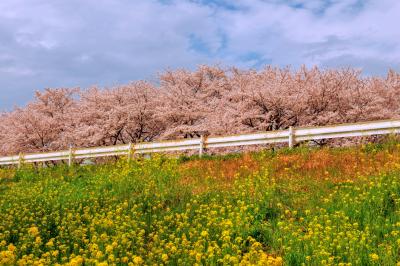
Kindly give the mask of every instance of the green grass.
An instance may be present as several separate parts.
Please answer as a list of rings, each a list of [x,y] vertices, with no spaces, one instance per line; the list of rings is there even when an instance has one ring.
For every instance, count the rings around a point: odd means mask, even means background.
[[[109,164],[69,167],[63,165],[47,168],[37,168],[27,165],[20,170],[6,169],[0,170],[0,265],[30,264],[111,265],[146,264],[189,265],[234,265],[238,264],[283,265],[394,265],[400,260],[400,145],[395,140],[380,144],[371,144],[353,148],[327,149],[309,149],[302,147],[293,150],[269,151],[202,158],[190,157],[171,158],[156,156],[149,160],[138,160],[128,163],[124,160]]]

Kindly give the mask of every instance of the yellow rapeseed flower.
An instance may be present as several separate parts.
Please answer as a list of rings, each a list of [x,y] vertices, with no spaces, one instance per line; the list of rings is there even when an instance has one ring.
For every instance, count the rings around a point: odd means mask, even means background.
[[[39,230],[38,227],[34,226],[32,228],[31,226],[28,230],[28,233],[33,236],[37,236],[39,234]]]
[[[372,261],[376,261],[379,260],[379,256],[375,253],[371,253],[373,254],[370,254],[370,257]]]
[[[107,245],[106,248],[106,252],[108,253],[112,253],[113,251],[113,246],[111,245]]]
[[[139,256],[134,256],[133,258],[133,262],[138,265],[142,264],[143,263],[143,259]],[[125,262],[128,260],[124,261],[126,260],[124,258],[125,258],[128,259],[125,257],[123,258],[123,263],[124,262]]]
[[[163,262],[167,262],[169,258],[167,254],[163,253],[165,254],[162,254],[161,258]]]

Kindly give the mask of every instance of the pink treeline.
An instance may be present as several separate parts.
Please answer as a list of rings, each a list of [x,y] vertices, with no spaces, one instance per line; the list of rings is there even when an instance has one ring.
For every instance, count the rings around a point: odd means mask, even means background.
[[[359,71],[351,69],[332,70],[310,69],[303,67],[296,71],[286,68],[267,67],[262,70],[240,70],[236,68],[225,69],[217,66],[201,66],[195,71],[182,70],[168,71],[161,74],[157,85],[144,81],[140,81],[112,88],[71,89],[67,88],[49,89],[36,93],[35,99],[24,107],[0,114],[0,154],[4,155],[25,152],[45,151],[64,149],[71,145],[80,147],[110,145],[133,142],[152,141],[158,139],[172,139],[196,136],[197,132],[207,131],[212,135],[219,135],[284,129],[290,126],[321,125],[392,118],[400,118],[400,74],[390,70],[385,77],[363,77]]]

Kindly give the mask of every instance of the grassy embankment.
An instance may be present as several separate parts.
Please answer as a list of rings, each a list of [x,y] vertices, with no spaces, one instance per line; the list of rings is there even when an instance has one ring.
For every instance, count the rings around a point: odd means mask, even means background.
[[[400,260],[400,144],[396,140],[353,148],[315,149],[298,148],[293,150],[268,151],[208,158],[186,158],[174,159],[158,156],[150,160],[125,161],[95,166],[59,167],[36,169],[25,165],[21,170],[0,170],[0,265],[29,264],[111,265],[146,264],[193,265],[249,264],[272,265],[394,265]]]

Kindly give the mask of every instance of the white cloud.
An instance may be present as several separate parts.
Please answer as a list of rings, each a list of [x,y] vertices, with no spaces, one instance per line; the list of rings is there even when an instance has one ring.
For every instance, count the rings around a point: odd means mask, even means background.
[[[153,79],[158,72],[168,68],[184,67],[193,68],[198,64],[219,62],[225,65],[236,65],[240,67],[257,67],[264,63],[298,66],[302,64],[338,67],[347,65],[364,68],[368,74],[383,74],[390,66],[399,70],[400,60],[400,31],[396,28],[399,23],[400,2],[393,0],[371,1],[349,0],[238,0],[234,2],[222,0],[165,0],[161,1],[151,0],[89,0],[85,1],[73,0],[68,1],[54,0],[2,0],[0,4],[0,89],[0,108],[23,102],[32,97],[32,90],[47,87],[72,86],[111,85],[138,79]]]
[[[395,25],[400,23],[398,14],[400,14],[400,1],[385,1],[361,3],[357,1],[332,1],[328,4],[323,5],[325,1],[314,1],[310,6],[309,1],[295,1],[285,5],[276,1],[246,0],[240,2],[242,6],[242,10],[234,12],[226,10],[220,16],[223,21],[228,22],[222,24],[229,39],[228,54],[235,56],[246,53],[250,50],[266,56],[271,59],[272,64],[290,64],[296,66],[300,64],[308,64],[329,65],[329,61],[348,55],[356,60],[343,60],[343,65],[352,65],[365,68],[370,73],[369,69],[374,69],[372,73],[379,74],[385,72],[388,67],[397,66],[393,61],[399,61],[400,33]],[[378,69],[368,64],[370,58],[388,62]],[[326,6],[324,10],[320,10],[322,6]]]

